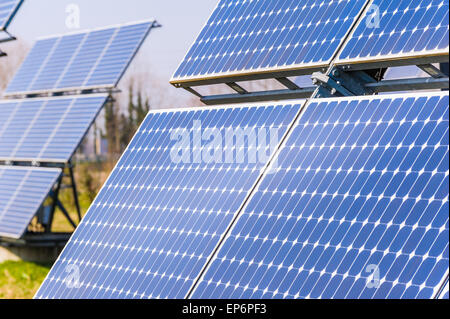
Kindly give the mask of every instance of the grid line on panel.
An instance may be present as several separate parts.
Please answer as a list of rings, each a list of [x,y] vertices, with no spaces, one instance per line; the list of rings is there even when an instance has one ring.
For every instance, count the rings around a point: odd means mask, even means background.
[[[294,115],[298,113],[299,105],[273,105],[265,106],[204,109],[187,111],[151,112],[132,141],[84,219],[37,294],[36,298],[181,298],[185,297],[223,233],[253,186],[266,163],[197,163],[194,156],[191,162],[172,163],[169,154],[172,150],[180,151],[189,145],[177,145],[169,139],[171,132],[187,129],[192,136],[201,129],[193,125],[199,119],[206,130],[216,128],[224,135],[226,131],[238,128],[277,128],[284,134]],[[64,267],[73,264],[80,268],[80,289],[69,289],[65,286]],[[245,157],[249,156],[250,145],[243,148]],[[205,152],[206,145],[199,149]],[[232,147],[233,152],[240,148]]]
[[[445,271],[448,273],[448,138],[448,95],[426,96],[417,95],[404,99],[396,97],[327,102],[313,101],[306,107],[288,141],[277,155],[284,160],[277,174],[265,177],[242,214],[194,293],[193,298],[360,298],[405,297],[432,298],[439,287]],[[416,116],[415,127],[403,121],[401,126],[389,121],[382,131],[360,119],[375,105],[378,111],[373,111],[372,118],[395,118],[395,115]],[[381,274],[381,284],[375,292],[364,288],[369,275],[363,272],[365,266],[376,262]],[[431,170],[420,170],[420,175],[411,171],[399,180],[400,169],[391,177],[383,168],[397,161],[396,165],[438,167]],[[368,145],[370,154],[358,157],[355,149],[341,147],[358,136],[363,136]],[[352,164],[363,167],[371,161],[371,174],[352,174],[348,171]],[[420,141],[418,148],[408,146],[402,155],[401,141]],[[377,150],[383,150],[385,155],[393,148],[400,156],[396,159],[393,155],[389,163],[383,154],[377,154]],[[423,147],[427,133],[434,148]],[[337,163],[341,170],[337,175],[328,169]],[[423,123],[429,126],[419,134],[415,131]],[[354,128],[363,123],[367,129],[362,133]],[[325,175],[316,170],[322,165],[328,167]],[[433,171],[435,179],[430,176],[419,182],[420,176],[432,175],[426,171]],[[321,145],[319,153],[310,146]],[[353,126],[356,135],[345,129]],[[382,121],[377,120],[378,128],[383,127]],[[407,153],[404,162],[398,160]],[[347,120],[339,123],[339,116]],[[402,196],[394,196],[399,189]],[[410,156],[420,149],[422,153]],[[424,105],[433,109],[421,109]],[[330,152],[337,148],[333,157]],[[415,179],[406,179],[417,174]],[[353,116],[357,121],[349,121]]]
[[[359,63],[382,60],[391,60],[426,57],[444,55],[448,55],[448,35],[449,29],[448,20],[449,0],[437,1],[433,0],[419,1],[420,0],[395,2],[384,0],[372,0],[355,29],[347,40],[344,47],[339,54],[338,64]]]
[[[328,65],[341,45],[345,37],[366,5],[368,1],[286,1],[281,3],[263,0],[245,1],[232,1],[222,0],[218,5],[196,40],[186,55],[172,79],[172,83],[188,82],[195,79],[208,79],[225,77],[235,75],[243,75],[302,69],[313,69]]]

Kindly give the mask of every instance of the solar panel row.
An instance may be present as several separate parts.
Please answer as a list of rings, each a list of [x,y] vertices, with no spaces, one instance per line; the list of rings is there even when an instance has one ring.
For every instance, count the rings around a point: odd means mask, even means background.
[[[328,65],[336,53],[353,24],[366,4],[366,0],[334,0],[330,1],[322,0],[313,1],[305,0],[274,1],[268,0],[221,0],[210,18],[173,77],[173,82],[178,82],[186,79],[215,77],[254,72],[280,71],[284,69],[299,69]]]
[[[110,28],[41,39],[35,43],[31,51],[7,88],[5,95],[10,95],[41,92],[46,91],[58,91],[97,88],[110,88],[116,85],[152,27],[155,22],[152,21]]]
[[[107,95],[90,95],[90,96],[16,100],[8,100],[0,101],[0,116],[4,119],[0,124],[0,160],[13,161],[28,161],[32,160],[42,162],[66,162],[70,159],[93,122],[107,100]]]
[[[9,24],[19,8],[23,2],[23,0],[0,0],[0,31],[4,31],[9,25]]]
[[[175,154],[196,145],[171,139],[168,132],[180,126],[195,135],[194,120],[201,119],[205,126],[218,128],[221,132],[228,127],[280,127],[286,130],[303,102],[282,106],[151,113],[141,128],[37,294],[36,298],[183,298],[193,288],[191,298],[427,298],[435,296],[448,274],[449,199],[448,194],[449,174],[448,157],[449,93],[422,93],[412,95],[310,100],[262,178],[259,165],[189,164],[171,162],[175,144]],[[67,267],[78,268],[80,283],[67,280]],[[210,145],[197,147],[197,151],[211,150]]]
[[[191,287],[253,187],[274,150],[267,140],[274,130],[281,139],[304,102],[298,101],[293,105],[271,105],[256,107],[222,107],[211,109],[151,112],[141,127],[81,223],[37,294],[40,298],[184,298]],[[66,267],[77,267],[81,279],[75,290],[66,279]],[[237,159],[242,155],[242,161],[227,161],[223,155],[228,151]],[[217,137],[231,136],[229,145]],[[216,157],[210,158],[210,152],[219,152],[220,159]],[[266,154],[253,161],[255,153]],[[258,136],[258,144],[251,137],[253,133]]]
[[[49,169],[0,166],[0,236],[19,239],[22,236],[35,213],[39,208],[49,193],[52,187],[61,174],[61,169]]]
[[[278,74],[283,71],[307,69],[304,73],[311,73],[317,68],[329,66],[336,57],[336,64],[353,64],[400,59],[424,58],[436,55],[448,56],[449,44],[449,0],[406,0],[396,1],[384,0],[356,1],[338,0],[334,1],[310,0],[271,1],[267,0],[221,0],[172,78],[172,83],[180,83],[194,81],[201,81],[232,76],[246,76],[261,73],[273,73]]]

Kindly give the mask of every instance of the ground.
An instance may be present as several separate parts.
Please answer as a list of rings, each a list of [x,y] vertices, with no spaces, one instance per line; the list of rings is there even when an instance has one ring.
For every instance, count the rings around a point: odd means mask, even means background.
[[[0,264],[0,299],[29,299],[33,297],[50,269],[50,265],[42,265],[20,261],[18,262],[12,261],[8,261]]]

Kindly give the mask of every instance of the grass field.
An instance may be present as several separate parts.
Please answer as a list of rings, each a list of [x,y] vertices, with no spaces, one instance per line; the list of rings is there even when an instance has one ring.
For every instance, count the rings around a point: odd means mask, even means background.
[[[29,299],[33,297],[50,269],[50,265],[41,265],[33,263],[18,261],[8,261],[0,264],[0,299]]]

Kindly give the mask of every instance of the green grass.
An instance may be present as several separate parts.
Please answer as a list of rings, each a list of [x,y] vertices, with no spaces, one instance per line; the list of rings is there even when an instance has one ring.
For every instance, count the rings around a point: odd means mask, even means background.
[[[31,299],[34,295],[45,278],[50,269],[50,265],[40,265],[38,264],[20,261],[8,261],[0,264],[0,299]]]

